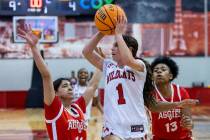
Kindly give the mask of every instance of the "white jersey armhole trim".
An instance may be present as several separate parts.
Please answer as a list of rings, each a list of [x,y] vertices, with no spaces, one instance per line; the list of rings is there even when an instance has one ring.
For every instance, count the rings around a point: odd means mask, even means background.
[[[171,102],[174,102],[174,88],[172,84],[171,85],[171,91],[172,93]]]
[[[180,100],[181,102],[182,98],[181,100],[180,88],[178,84],[177,86],[177,93]]]
[[[140,59],[136,59],[138,63],[143,65],[144,67],[144,71],[142,72],[143,71],[138,71],[136,72],[143,73],[147,73],[147,71],[146,64]]]
[[[46,123],[52,123],[56,121],[57,119],[58,121],[58,119],[61,115],[63,111],[63,107],[64,108],[62,103],[60,110],[58,114],[54,119],[50,120],[47,120],[46,118]]]

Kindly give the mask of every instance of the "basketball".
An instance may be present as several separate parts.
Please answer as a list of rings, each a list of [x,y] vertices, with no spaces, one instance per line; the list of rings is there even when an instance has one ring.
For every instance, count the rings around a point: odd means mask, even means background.
[[[119,6],[112,4],[107,4],[103,6],[99,9],[97,11],[95,15],[95,24],[99,31],[105,35],[111,35],[115,33],[115,29],[116,23],[114,19],[118,17],[116,16],[123,15],[121,16],[126,16],[124,10]]]

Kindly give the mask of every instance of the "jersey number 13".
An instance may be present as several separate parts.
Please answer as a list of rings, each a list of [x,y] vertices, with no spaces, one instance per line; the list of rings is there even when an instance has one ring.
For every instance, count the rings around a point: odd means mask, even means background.
[[[178,129],[177,122],[175,120],[174,122],[168,123],[165,124],[166,130],[168,133],[176,131]]]

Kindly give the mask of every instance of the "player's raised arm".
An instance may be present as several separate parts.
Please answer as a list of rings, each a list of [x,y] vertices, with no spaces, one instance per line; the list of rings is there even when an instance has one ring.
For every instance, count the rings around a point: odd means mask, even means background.
[[[99,42],[104,36],[102,33],[98,32],[91,38],[91,39],[89,43],[85,46],[82,52],[83,52],[83,54],[88,61],[96,67],[101,70],[103,69],[103,61],[104,59],[98,55],[98,54],[94,52],[94,50]]]
[[[39,50],[36,46],[39,39],[37,36],[32,33],[32,30],[30,25],[25,25],[24,28],[18,28],[18,36],[22,37],[22,38],[26,39],[27,43],[30,45],[33,56],[33,58],[39,71],[41,74],[43,82],[44,94],[44,100],[45,104],[50,105],[52,102],[55,96],[55,92],[53,86],[52,78],[50,73],[41,55]]]
[[[127,18],[124,16],[119,16],[117,20],[115,21],[117,22],[115,32],[115,37],[119,48],[120,54],[122,58],[123,64],[129,66],[134,69],[138,71],[144,71],[144,65],[140,63],[134,58],[136,56],[133,56],[131,51],[125,42],[123,38],[123,35],[121,35],[125,32],[127,25]],[[131,48],[132,50],[132,47]]]
[[[96,69],[93,76],[88,84],[88,85],[86,89],[84,94],[83,95],[83,96],[85,100],[86,105],[88,105],[91,99],[94,97],[96,89],[98,88],[99,83],[102,76],[102,72],[98,69]]]
[[[94,97],[96,89],[98,88],[99,83],[102,76],[102,72],[98,69],[96,69],[93,76],[92,77],[83,96],[85,100],[87,106],[88,104],[93,97]],[[98,55],[104,59],[105,57],[105,55],[100,47],[98,49],[97,46],[94,50],[96,51]]]

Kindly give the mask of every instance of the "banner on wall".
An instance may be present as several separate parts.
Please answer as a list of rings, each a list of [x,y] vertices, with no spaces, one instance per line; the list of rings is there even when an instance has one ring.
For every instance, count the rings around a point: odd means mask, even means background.
[[[204,56],[204,40],[203,17],[196,17],[198,18],[191,17],[188,22],[184,20],[183,29],[184,34],[181,39],[177,41],[176,38],[173,24],[130,24],[128,32],[137,39],[141,47],[139,47],[138,56],[152,57],[160,55],[179,56]],[[90,38],[96,31],[95,27],[93,23],[65,23],[63,30],[59,28],[61,34],[59,36],[59,42],[55,44],[39,44],[44,51],[45,58],[82,58],[82,50],[88,42]],[[5,26],[0,27],[0,35],[1,39],[0,48],[0,58],[31,58],[32,56],[30,49],[28,45],[23,43],[11,43],[11,33],[12,29],[9,23],[4,23]],[[111,48],[114,42],[114,36],[105,36],[99,45],[108,56],[111,56]],[[193,26],[189,27],[189,21]]]
[[[170,23],[174,22],[175,3],[175,0],[165,1],[167,0],[116,0],[116,3],[122,7],[125,11],[128,18],[128,21],[131,23]]]
[[[152,57],[160,55],[177,56],[191,56],[189,57],[198,56],[204,56],[206,49],[205,50],[206,39],[208,43],[208,53],[210,56],[210,32],[208,32],[208,36],[206,38],[205,30],[205,19],[208,15],[208,19],[210,20],[210,12],[208,11],[206,16],[204,13],[204,0],[174,0],[170,2],[161,0],[156,1],[150,0],[133,0],[128,3],[136,3],[142,5],[141,12],[146,12],[148,16],[144,18],[146,20],[142,23],[129,23],[127,33],[135,37],[138,41],[140,45],[138,52],[138,56]],[[44,54],[46,58],[83,58],[82,53],[82,49],[88,42],[93,34],[95,34],[97,30],[93,22],[73,22],[63,17],[59,17],[58,21],[59,29],[59,42],[55,44],[40,44],[40,48],[44,50]],[[30,49],[26,44],[20,43],[14,43],[11,41],[12,35],[12,21],[0,21],[0,58],[31,58],[32,56]],[[113,36],[107,36],[100,42],[99,47],[100,45],[109,58],[111,54],[110,50],[114,42]],[[158,17],[156,21],[148,20],[148,17],[154,14],[161,14],[162,9],[172,9],[165,18],[168,20],[160,21]],[[208,3],[207,7],[209,11],[210,7],[210,3]],[[208,20],[208,29],[210,29],[210,23]],[[123,0],[119,0],[119,5],[121,1],[123,7]],[[129,16],[129,11],[127,14],[130,18],[132,15]],[[149,5],[150,1],[153,5]],[[150,9],[151,13],[147,10]]]

